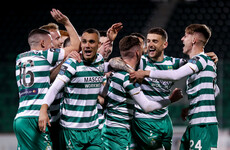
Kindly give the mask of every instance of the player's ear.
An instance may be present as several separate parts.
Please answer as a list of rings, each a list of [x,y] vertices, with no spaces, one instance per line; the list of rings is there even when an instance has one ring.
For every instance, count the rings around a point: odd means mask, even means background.
[[[45,40],[41,40],[40,44],[42,48],[45,48]]]
[[[168,42],[166,40],[163,44],[164,49],[167,48],[168,44]]]
[[[99,49],[101,47],[103,43],[102,44],[99,40],[98,47]]]
[[[194,37],[193,36],[192,43],[193,44],[195,44],[197,39]]]

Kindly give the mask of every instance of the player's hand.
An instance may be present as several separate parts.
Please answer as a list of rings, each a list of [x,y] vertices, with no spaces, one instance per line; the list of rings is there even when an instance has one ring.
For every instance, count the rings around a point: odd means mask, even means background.
[[[51,126],[48,115],[47,110],[48,106],[45,104],[43,104],[40,110],[39,119],[38,123],[39,127],[39,130],[43,132],[44,133],[46,132],[46,128],[47,122],[49,126]]]
[[[117,36],[118,32],[123,28],[123,26],[121,22],[117,23],[116,23],[111,26],[107,31],[107,37],[111,40],[109,41],[114,41]]]
[[[138,69],[140,70],[132,72],[130,74],[130,81],[134,83],[136,83],[136,82],[140,84],[141,84],[143,80],[146,75],[145,76],[146,72],[146,71]]]
[[[59,23],[60,23],[64,25],[69,21],[68,17],[63,14],[58,10],[56,9],[52,9],[52,11],[50,11],[51,14],[54,19]]]
[[[111,41],[110,41],[108,37],[107,40],[102,44],[98,50],[98,54],[99,52],[103,57],[104,58],[108,58],[112,51],[112,47],[113,45]]]
[[[76,60],[80,63],[82,59],[81,60],[81,55],[76,51],[72,51],[69,55],[68,53],[67,59],[70,58],[72,58]]]
[[[183,94],[181,89],[179,88],[175,88],[169,98],[171,102],[172,103],[173,103],[180,100],[182,97],[183,99]]]
[[[207,52],[209,53],[204,53],[206,54],[213,60],[216,65],[218,63],[218,59],[217,55],[213,52]]]
[[[182,108],[181,117],[183,121],[186,121],[187,115],[188,117],[188,112],[189,108],[184,108],[183,110]]]

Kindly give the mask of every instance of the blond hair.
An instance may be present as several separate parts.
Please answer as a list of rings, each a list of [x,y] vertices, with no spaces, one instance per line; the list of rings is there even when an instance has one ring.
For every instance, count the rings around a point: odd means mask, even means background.
[[[49,31],[54,31],[59,30],[59,26],[57,24],[53,23],[49,23],[46,25],[44,25],[39,28],[40,29],[46,30]]]

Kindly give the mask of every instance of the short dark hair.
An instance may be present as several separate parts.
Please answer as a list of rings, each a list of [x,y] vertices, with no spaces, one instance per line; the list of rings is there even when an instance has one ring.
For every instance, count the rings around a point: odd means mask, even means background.
[[[83,35],[85,33],[96,33],[98,35],[98,39],[100,39],[100,34],[98,30],[93,28],[88,28],[90,29],[85,29],[87,30],[83,31]]]
[[[65,39],[63,45],[63,47],[67,47],[70,42],[70,38],[69,37]]]
[[[148,32],[148,34],[156,34],[161,35],[164,40],[167,41],[168,41],[168,34],[167,33],[163,28],[159,27],[154,27],[156,28],[151,28]]]
[[[35,29],[31,30],[31,31],[28,36],[28,38],[36,34],[38,34],[45,35],[50,34],[49,31],[42,29]]]
[[[122,38],[119,42],[119,47],[120,51],[126,51],[133,47],[134,46],[135,46],[139,45],[140,47],[140,42],[138,38],[130,35],[128,36],[126,36]]]
[[[47,30],[39,29],[34,29],[29,33],[28,38],[28,42],[30,46],[30,47],[35,45],[39,43],[39,39],[40,40],[46,36],[48,36],[50,34]]]
[[[143,39],[144,42],[145,38],[144,35],[140,34],[142,33],[133,32],[135,33],[131,33],[130,35],[138,37],[142,39]]]
[[[107,31],[103,30],[101,30],[99,31],[100,35],[101,36],[106,37],[107,35]]]

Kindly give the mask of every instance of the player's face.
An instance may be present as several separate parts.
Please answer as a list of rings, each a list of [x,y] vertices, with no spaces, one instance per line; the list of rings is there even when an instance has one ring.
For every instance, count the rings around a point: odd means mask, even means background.
[[[163,40],[161,35],[156,34],[152,33],[153,34],[148,34],[147,37],[147,49],[149,57],[156,61],[161,61],[163,58],[164,53],[164,49],[167,47],[168,43],[164,40]]]
[[[89,61],[93,61],[95,58],[98,48],[99,42],[98,35],[95,33],[89,33],[85,32],[85,34],[84,32],[82,36],[81,43],[82,53],[85,60]]]
[[[61,38],[60,32],[56,30],[52,30],[51,32],[50,30],[51,37],[52,35],[52,40],[53,48],[61,48],[63,44],[63,40]]]
[[[193,35],[191,34],[185,33],[185,35],[181,38],[181,42],[182,41],[184,45],[183,49],[183,53],[189,55],[190,52],[192,48],[193,43],[192,45],[192,43]]]

